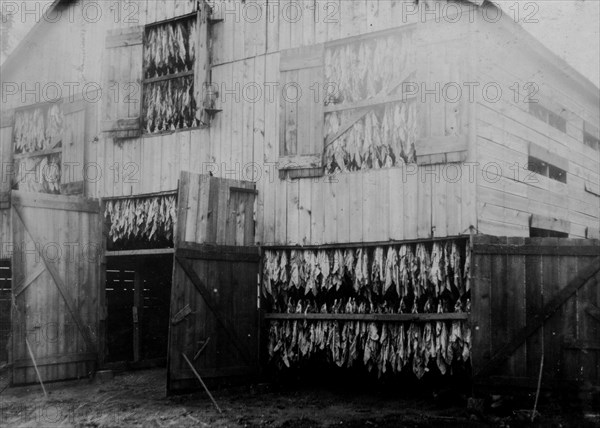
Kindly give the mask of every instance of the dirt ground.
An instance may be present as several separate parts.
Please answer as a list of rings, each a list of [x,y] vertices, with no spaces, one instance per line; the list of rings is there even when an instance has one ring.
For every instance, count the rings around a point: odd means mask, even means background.
[[[275,427],[287,428],[332,427],[348,428],[419,427],[437,426],[450,427],[467,427],[488,426],[497,427],[530,426],[512,412],[502,415],[475,415],[459,400],[446,400],[421,394],[418,398],[411,398],[407,391],[398,394],[379,391],[330,387],[300,386],[265,384],[231,387],[214,391],[214,397],[224,412],[220,415],[205,394],[199,393],[169,397],[165,396],[165,369],[119,373],[109,381],[85,380],[47,384],[48,396],[46,400],[39,385],[5,389],[0,395],[0,427],[61,427],[65,426],[88,427]],[[542,416],[536,426],[577,427],[600,426],[600,419],[569,414],[559,409],[549,406],[540,408]]]

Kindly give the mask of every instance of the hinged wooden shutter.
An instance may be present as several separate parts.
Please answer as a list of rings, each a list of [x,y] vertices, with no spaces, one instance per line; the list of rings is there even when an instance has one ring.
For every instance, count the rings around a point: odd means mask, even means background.
[[[464,27],[430,20],[418,24],[416,35],[417,67],[418,96],[417,101],[417,113],[419,124],[418,139],[415,145],[418,165],[465,161],[468,147],[467,140],[468,97],[455,94],[457,82],[463,82],[465,65],[461,63],[466,55]],[[462,86],[463,95],[466,89]]]
[[[324,44],[286,50],[281,52],[280,63],[280,84],[281,88],[280,107],[280,167],[292,169],[305,168],[320,168],[322,164],[323,138],[324,66]]]
[[[86,110],[87,104],[84,100],[80,100],[69,103],[64,103],[62,108],[65,122],[62,145],[63,149],[62,154],[61,181],[61,194],[71,195],[84,193],[84,184],[83,177],[84,165]]]
[[[115,138],[128,138],[140,136],[141,132],[141,99],[142,95],[141,84],[143,73],[143,46],[144,26],[137,26],[109,32],[106,41],[106,47],[104,61],[105,66],[104,73],[103,104],[102,131],[110,137]]]

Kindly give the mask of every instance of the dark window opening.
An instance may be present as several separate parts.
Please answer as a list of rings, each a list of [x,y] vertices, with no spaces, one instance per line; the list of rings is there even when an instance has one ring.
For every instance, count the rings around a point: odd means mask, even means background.
[[[561,232],[545,229],[531,227],[529,228],[530,236],[531,237],[545,237],[564,238],[568,238],[568,233]]]
[[[548,163],[532,156],[529,156],[528,161],[527,169],[535,173],[548,177],[552,179],[563,183],[567,183],[567,175],[566,171],[554,165]]]
[[[600,139],[597,138],[591,134],[587,132],[584,132],[584,139],[583,141],[585,145],[592,148],[596,150],[600,150]]]
[[[531,102],[529,105],[529,113],[531,114],[540,120],[559,130],[564,133],[566,133],[566,126],[567,122],[566,119],[555,113],[543,106],[538,103]]]
[[[529,170],[538,174],[546,176],[548,175],[548,164],[545,162],[531,156],[528,159],[528,170]]]
[[[566,171],[563,170],[553,165],[549,165],[549,173],[548,177],[552,179],[560,182],[565,183],[567,182]]]

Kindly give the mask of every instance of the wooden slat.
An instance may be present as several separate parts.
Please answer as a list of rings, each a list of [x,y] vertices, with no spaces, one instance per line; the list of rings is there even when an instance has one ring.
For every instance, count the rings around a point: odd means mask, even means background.
[[[508,337],[512,337],[514,333],[526,325],[526,284],[525,280],[526,266],[526,256],[522,255],[512,255],[507,257],[507,270],[506,275],[507,293],[507,300],[508,304],[505,313],[507,321],[507,325]],[[527,375],[526,358],[526,343],[519,347],[508,361],[510,373],[514,376],[523,376]],[[513,243],[521,242],[524,238],[509,238],[509,243],[512,239]]]
[[[527,257],[525,277],[526,289],[526,325],[533,323],[537,314],[541,312],[543,305],[543,301],[542,284],[543,280],[542,273],[542,256],[533,254]],[[538,330],[531,335],[526,341],[526,353],[527,375],[531,377],[537,376],[539,372],[539,366],[543,349],[543,332]]]
[[[416,151],[418,156],[443,154],[455,152],[463,152],[467,150],[467,139],[465,135],[458,136],[433,136],[418,140],[415,144]]]
[[[79,362],[92,362],[97,360],[97,353],[90,352],[86,353],[59,355],[36,358],[36,364],[39,366],[46,366]],[[20,359],[14,361],[12,365],[14,369],[31,367],[31,359]]]
[[[43,265],[39,265],[37,269],[29,273],[28,276],[21,281],[17,284],[12,287],[12,295],[16,298],[30,285],[46,270]]]
[[[532,214],[530,223],[531,227],[542,229],[549,230],[566,233],[568,234],[571,229],[571,225],[570,221],[565,220],[557,218],[545,216],[534,214]]]
[[[231,192],[235,192],[248,193],[256,195],[258,194],[258,190],[251,188],[247,188],[232,186],[229,187]]]
[[[185,236],[188,208],[189,187],[190,179],[190,173],[183,170],[180,174],[180,178],[178,184],[178,193],[177,216],[177,223],[174,232],[174,244],[177,246],[179,242],[185,241]]]
[[[28,207],[43,208],[66,211],[72,211],[98,213],[100,206],[98,200],[84,199],[77,197],[36,193],[30,193],[15,191],[11,191],[12,204],[17,207]]]
[[[129,27],[125,29],[119,29],[114,32],[110,33],[107,37],[105,46],[107,49],[131,46],[138,45],[143,43],[144,27],[142,26],[137,26],[133,27]]]
[[[293,169],[316,168],[320,168],[322,161],[322,156],[319,152],[319,154],[304,154],[292,155],[280,156],[279,161],[279,169],[289,170]]]
[[[416,98],[416,96],[409,94],[401,94],[403,93],[397,95],[381,96],[358,101],[351,103],[332,104],[324,107],[324,113],[336,112],[340,111],[379,106],[384,104],[400,102],[406,102]]]
[[[258,247],[244,246],[238,246],[206,245],[187,242],[181,242],[175,252],[176,257],[183,257],[192,259],[211,260],[246,262],[257,262],[260,258]]]
[[[16,159],[23,159],[41,156],[45,156],[53,154],[62,153],[63,149],[61,148],[53,148],[51,149],[47,149],[33,152],[25,153],[19,153],[13,154],[13,158]]]
[[[144,256],[165,255],[174,254],[175,249],[171,248],[161,248],[157,249],[150,249],[130,250],[108,251],[105,254],[106,257],[121,257]]]
[[[580,351],[600,351],[600,341],[588,342],[590,341],[568,341],[562,345],[564,349],[572,349]]]
[[[188,71],[186,71],[178,73],[170,74],[165,75],[142,80],[142,83],[145,84],[154,83],[167,80],[185,77],[194,75],[196,73],[192,70]]]
[[[267,320],[326,320],[351,321],[355,320],[370,321],[397,322],[419,322],[442,321],[468,320],[470,314],[464,313],[447,313],[395,314],[356,314],[312,313],[266,313],[263,317]]]
[[[294,48],[281,51],[280,62],[280,71],[283,72],[294,70],[316,67],[320,67],[323,65],[324,53],[324,44],[313,45],[306,47]]]
[[[491,266],[490,313],[491,322],[489,332],[491,344],[491,351],[493,355],[505,344],[511,339],[508,333],[508,324],[509,320],[507,315],[509,302],[509,291],[505,281],[509,267],[507,265],[507,256],[503,254],[491,258]],[[508,366],[501,366],[508,371]]]
[[[513,255],[551,255],[596,256],[600,255],[600,246],[579,246],[581,245],[558,246],[527,244],[522,245],[502,244],[475,244],[473,249],[476,254],[481,254],[498,255],[502,254]]]

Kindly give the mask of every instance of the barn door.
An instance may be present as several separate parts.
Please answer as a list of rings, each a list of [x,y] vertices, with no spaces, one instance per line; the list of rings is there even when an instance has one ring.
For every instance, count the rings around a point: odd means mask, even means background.
[[[199,175],[183,172],[179,184],[178,211],[171,300],[167,392],[197,388],[199,384],[191,368],[190,363],[200,375],[207,378],[250,375],[256,372],[258,364],[258,341],[257,280],[259,261],[258,248],[254,246],[254,205],[256,191],[253,183]]]
[[[76,378],[86,376],[94,369],[97,358],[100,285],[100,267],[103,255],[101,243],[102,228],[99,202],[76,197],[29,193],[12,191],[11,214],[13,237],[12,270],[13,274],[11,351],[13,367],[13,384],[26,384],[38,381],[34,367],[34,360],[43,382]]]

